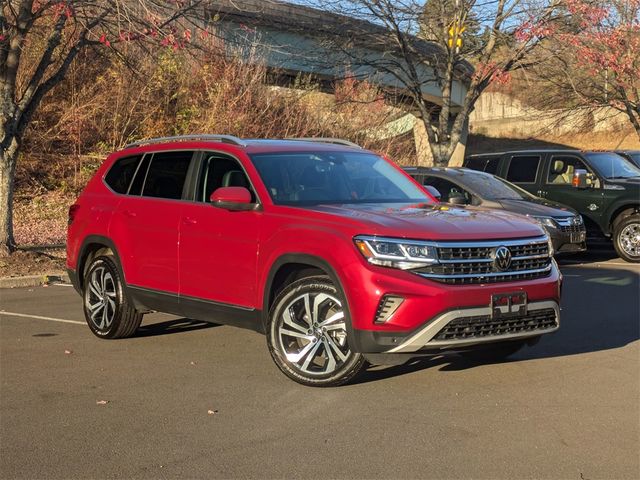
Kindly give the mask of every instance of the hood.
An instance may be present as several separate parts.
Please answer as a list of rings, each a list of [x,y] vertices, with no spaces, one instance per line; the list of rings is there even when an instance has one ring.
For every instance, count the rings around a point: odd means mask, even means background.
[[[342,204],[340,205],[320,205],[307,208],[315,211],[351,219],[365,224],[366,229],[357,233],[364,234],[428,240],[464,240],[507,239],[539,236],[545,233],[537,223],[522,216],[499,210],[494,210],[477,207],[462,207],[440,204],[436,205],[428,204]]]
[[[506,199],[499,201],[499,205],[507,211],[524,215],[553,217],[557,218],[568,217],[572,217],[578,214],[574,210],[557,203],[548,201],[543,199],[537,200],[514,200]]]
[[[614,184],[630,188],[640,188],[640,177],[630,177],[632,178],[609,179],[605,179],[605,184]]]

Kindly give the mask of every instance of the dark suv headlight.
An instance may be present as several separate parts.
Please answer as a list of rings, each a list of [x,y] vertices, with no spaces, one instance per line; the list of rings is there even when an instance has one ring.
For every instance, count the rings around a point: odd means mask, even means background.
[[[557,229],[558,225],[554,219],[550,217],[542,216],[532,216],[533,220],[534,219],[543,226],[545,227]]]
[[[430,264],[437,263],[437,249],[435,244],[429,242],[391,238],[387,237],[357,236],[354,241],[358,249],[368,262],[375,265],[390,267],[406,270],[423,267]]]

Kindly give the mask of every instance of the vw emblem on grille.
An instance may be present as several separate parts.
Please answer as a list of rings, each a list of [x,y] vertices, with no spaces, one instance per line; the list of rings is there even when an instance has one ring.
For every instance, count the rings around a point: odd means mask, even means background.
[[[500,271],[504,271],[508,270],[511,265],[512,256],[510,249],[504,246],[500,246],[495,249],[494,255],[494,266],[496,270]]]

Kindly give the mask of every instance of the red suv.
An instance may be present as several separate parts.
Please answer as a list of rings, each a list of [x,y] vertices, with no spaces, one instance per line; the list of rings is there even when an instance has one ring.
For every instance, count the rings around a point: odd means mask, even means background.
[[[102,338],[122,338],[134,335],[144,313],[155,311],[248,328],[265,334],[274,363],[294,381],[313,386],[339,385],[353,378],[368,363],[399,364],[411,357],[447,350],[479,355],[505,356],[559,328],[559,301],[561,276],[553,258],[549,239],[538,225],[522,217],[500,211],[439,205],[416,183],[392,162],[347,142],[332,139],[294,140],[244,140],[229,136],[200,135],[137,142],[109,156],[69,212],[67,269],[75,287],[82,295],[87,323],[94,334]]]

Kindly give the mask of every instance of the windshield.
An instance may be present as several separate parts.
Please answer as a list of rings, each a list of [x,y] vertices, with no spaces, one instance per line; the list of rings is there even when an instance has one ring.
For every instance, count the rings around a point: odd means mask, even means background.
[[[628,155],[633,163],[637,166],[640,167],[640,152],[631,152],[633,153],[629,153]]]
[[[605,178],[610,179],[640,177],[640,169],[629,162],[617,154],[601,152],[603,153],[588,153],[584,155],[591,163],[591,164],[598,174]]]
[[[349,152],[287,152],[283,153],[253,154],[251,158],[271,196],[274,203],[284,205],[300,205],[358,203],[432,203],[432,201],[420,187],[414,183],[388,162],[371,153]]]
[[[461,183],[468,185],[470,189],[475,191],[481,197],[487,200],[530,200],[534,197],[529,193],[517,186],[507,181],[491,175],[465,172],[458,177]]]

